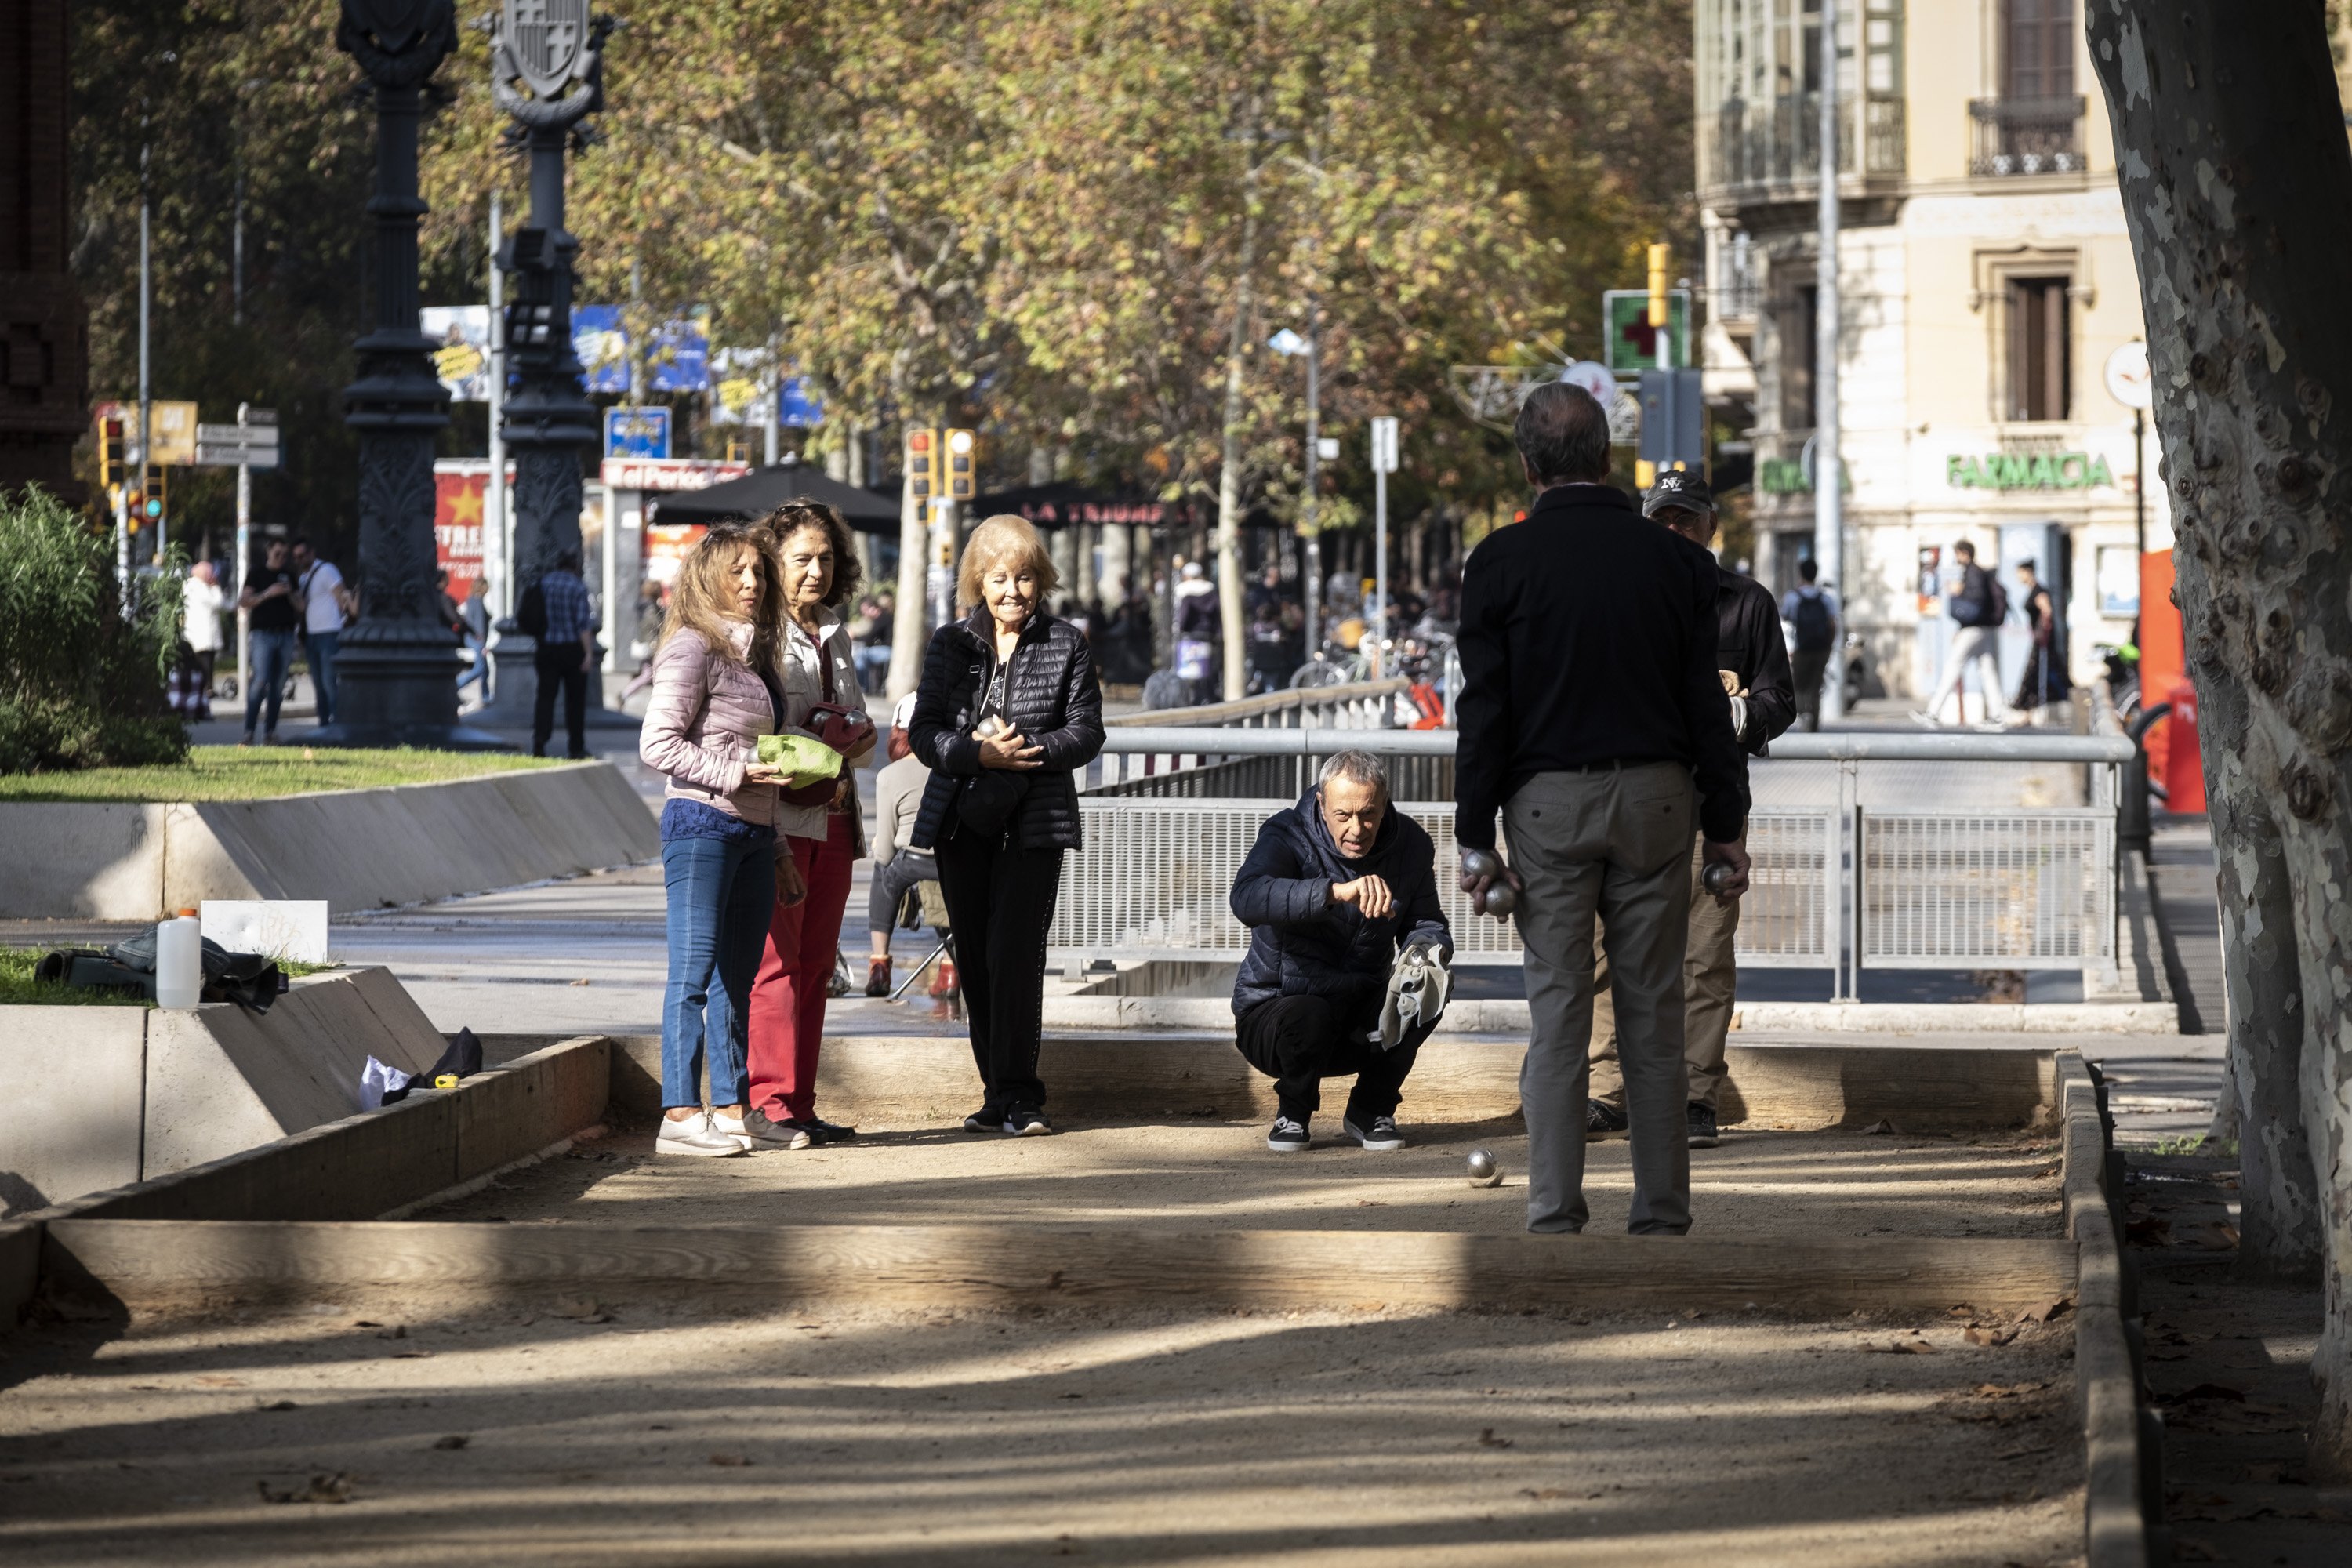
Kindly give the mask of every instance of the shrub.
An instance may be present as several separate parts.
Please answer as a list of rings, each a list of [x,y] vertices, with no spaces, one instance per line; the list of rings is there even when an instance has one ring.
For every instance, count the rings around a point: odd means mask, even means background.
[[[0,772],[16,773],[184,760],[189,742],[184,723],[167,706],[164,686],[177,656],[182,606],[174,560],[167,559],[163,575],[136,581],[133,603],[126,616],[116,582],[110,541],[37,486],[0,497]]]

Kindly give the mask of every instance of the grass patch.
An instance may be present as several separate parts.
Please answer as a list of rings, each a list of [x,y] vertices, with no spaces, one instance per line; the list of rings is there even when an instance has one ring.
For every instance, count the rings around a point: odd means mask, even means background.
[[[0,947],[0,1005],[83,1005],[152,1006],[146,998],[118,991],[70,986],[56,983],[42,983],[34,977],[38,961],[54,949],[47,947],[26,948]],[[334,964],[320,964],[281,960],[278,967],[290,978],[297,978],[338,966]]]
[[[457,752],[415,749],[383,750],[314,749],[289,745],[275,747],[203,746],[192,748],[186,763],[0,775],[0,802],[204,802],[258,800],[306,794],[465,779],[498,773],[561,765],[559,761],[504,753]]]

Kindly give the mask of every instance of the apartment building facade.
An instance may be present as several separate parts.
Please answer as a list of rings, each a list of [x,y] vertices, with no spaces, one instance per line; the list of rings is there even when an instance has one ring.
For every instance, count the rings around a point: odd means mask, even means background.
[[[1952,546],[1966,538],[2010,580],[2024,557],[2061,593],[2074,675],[2086,679],[2099,666],[2095,644],[2128,638],[2137,606],[2138,476],[2145,472],[2147,548],[2170,546],[2156,439],[2110,388],[2109,362],[2143,335],[2141,303],[2116,184],[2111,135],[2090,64],[2077,0],[1844,0],[1839,15],[1839,396],[1849,626],[1865,639],[1874,679],[1897,697],[1931,689],[1948,640]],[[1778,592],[1792,585],[1813,541],[1816,330],[1820,0],[1696,0],[1697,183],[1706,244],[1703,363],[1712,404],[1753,442],[1757,575]],[[2023,661],[2024,628],[2012,623],[2004,669],[2013,683]]]

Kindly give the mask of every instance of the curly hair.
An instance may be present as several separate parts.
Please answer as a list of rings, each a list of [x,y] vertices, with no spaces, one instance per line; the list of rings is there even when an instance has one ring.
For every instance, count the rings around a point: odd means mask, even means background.
[[[854,533],[843,514],[834,506],[804,496],[786,501],[753,525],[766,535],[772,551],[781,561],[783,546],[796,533],[805,528],[817,528],[826,532],[834,559],[831,579],[823,602],[829,609],[837,609],[851,600],[862,584],[862,567]]]

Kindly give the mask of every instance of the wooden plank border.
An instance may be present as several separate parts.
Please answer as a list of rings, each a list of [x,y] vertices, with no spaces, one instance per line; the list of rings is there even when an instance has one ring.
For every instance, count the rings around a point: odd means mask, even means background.
[[[2073,1050],[2057,1056],[2063,1114],[2063,1187],[2068,1235],[2077,1246],[2076,1388],[2085,1446],[2085,1545],[2088,1568],[2145,1568],[2164,1542],[2161,1419],[2145,1399],[2137,1302],[2118,1224],[2120,1174],[2097,1071]]]
[[[226,1300],[280,1302],[429,1292],[437,1300],[502,1303],[586,1290],[601,1300],[727,1299],[736,1291],[764,1303],[891,1305],[1223,1305],[1277,1308],[1416,1307],[1469,1310],[1573,1304],[1602,1309],[1713,1307],[1841,1314],[1865,1308],[1942,1312],[1958,1301],[1990,1311],[2018,1310],[2074,1289],[2074,1245],[2057,1239],[1931,1238],[1739,1239],[1298,1230],[1171,1232],[1012,1225],[623,1226],[562,1221],[499,1225],[436,1222],[286,1223],[68,1219],[47,1226],[47,1275],[64,1293],[97,1294],[133,1309],[173,1312]]]

